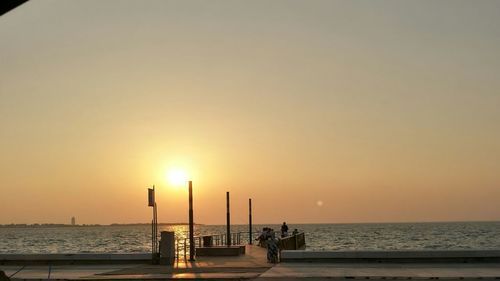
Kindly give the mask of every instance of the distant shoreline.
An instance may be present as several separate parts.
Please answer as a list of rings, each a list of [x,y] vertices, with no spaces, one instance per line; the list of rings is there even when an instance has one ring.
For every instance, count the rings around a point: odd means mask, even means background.
[[[108,224],[78,224],[74,225],[68,224],[53,224],[49,223],[45,224],[40,224],[37,223],[33,224],[0,224],[0,228],[43,228],[66,227],[96,227],[119,226],[148,226],[152,223],[132,223],[122,224],[118,223]],[[188,225],[188,223],[158,223],[158,225],[162,226],[184,225]],[[204,224],[195,223],[195,225],[202,225]]]
[[[500,220],[472,220],[470,221],[433,221],[399,222],[366,222],[346,223],[342,222],[334,223],[308,223],[292,222],[289,224],[298,225],[369,225],[380,224],[384,225],[391,224],[439,224],[446,223],[444,224],[467,223],[500,223]],[[0,228],[43,228],[66,227],[98,227],[121,226],[150,226],[152,223],[123,223],[101,224],[76,224],[78,225],[64,224],[46,223],[40,224],[37,223],[33,224],[0,224]],[[158,225],[163,226],[188,225],[188,223],[182,222],[177,223],[158,223]],[[258,226],[280,225],[280,223],[259,223],[253,225]],[[226,224],[211,224],[195,223],[195,225],[202,226],[206,225],[215,226],[223,226]],[[233,226],[240,225],[246,225],[248,224],[234,223]]]

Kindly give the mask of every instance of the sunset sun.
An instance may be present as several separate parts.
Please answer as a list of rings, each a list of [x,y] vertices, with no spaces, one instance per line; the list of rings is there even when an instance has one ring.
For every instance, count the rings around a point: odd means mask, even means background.
[[[187,174],[185,170],[176,168],[177,169],[172,169],[167,172],[167,178],[168,182],[170,185],[178,187],[179,186],[185,185],[187,180]]]

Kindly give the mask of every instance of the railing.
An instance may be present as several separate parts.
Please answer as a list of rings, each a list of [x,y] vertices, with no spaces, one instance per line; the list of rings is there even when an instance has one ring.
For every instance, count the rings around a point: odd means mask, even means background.
[[[305,233],[301,233],[293,234],[289,236],[284,237],[280,237],[278,243],[278,254],[276,262],[282,261],[281,260],[281,251],[284,250],[304,250],[306,246],[305,241]],[[264,248],[267,248],[267,244],[264,240],[263,242],[265,243],[259,243],[258,245]]]
[[[210,246],[227,246],[227,234],[205,234],[207,235],[194,236],[194,244],[195,248],[199,247]],[[175,256],[177,260],[183,259],[186,260],[189,252],[189,238],[181,238],[175,240]],[[249,232],[236,232],[234,233],[230,233],[231,237],[231,244],[236,245],[249,244],[250,241],[255,242],[255,238],[257,237],[257,233],[254,233],[253,237],[249,237]],[[205,244],[204,239],[207,239]],[[206,237],[212,237],[210,238],[204,238]]]
[[[207,235],[194,236],[194,242],[195,248],[199,247],[220,246],[227,246],[227,234],[207,234]],[[280,238],[279,245],[280,250],[296,250],[305,249],[305,233],[297,233],[299,234],[291,235],[286,237]],[[175,257],[178,261],[182,259],[187,260],[189,252],[189,238],[180,238],[175,240]],[[249,244],[250,240],[257,245],[256,239],[259,235],[259,233],[253,233],[253,237],[249,237],[249,232],[236,232],[231,234],[231,244],[236,245]],[[264,244],[260,246],[266,247]],[[205,237],[212,237],[210,238],[203,238]],[[205,242],[204,239],[208,239]]]
[[[305,234],[303,233],[299,233],[297,234],[285,237],[280,239],[279,246],[280,250],[300,250],[305,249],[306,244],[305,243]]]

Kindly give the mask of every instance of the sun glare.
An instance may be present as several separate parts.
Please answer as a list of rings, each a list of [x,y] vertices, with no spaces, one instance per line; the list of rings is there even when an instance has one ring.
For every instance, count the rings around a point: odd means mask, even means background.
[[[187,174],[184,170],[178,169],[173,169],[169,171],[168,170],[167,177],[168,181],[171,185],[176,186],[182,186],[186,184],[187,178]]]

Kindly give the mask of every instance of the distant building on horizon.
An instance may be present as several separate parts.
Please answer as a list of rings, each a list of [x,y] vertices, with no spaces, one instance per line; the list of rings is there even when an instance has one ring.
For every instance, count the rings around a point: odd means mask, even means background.
[[[76,224],[76,220],[74,216],[71,218],[71,225],[75,226]]]

